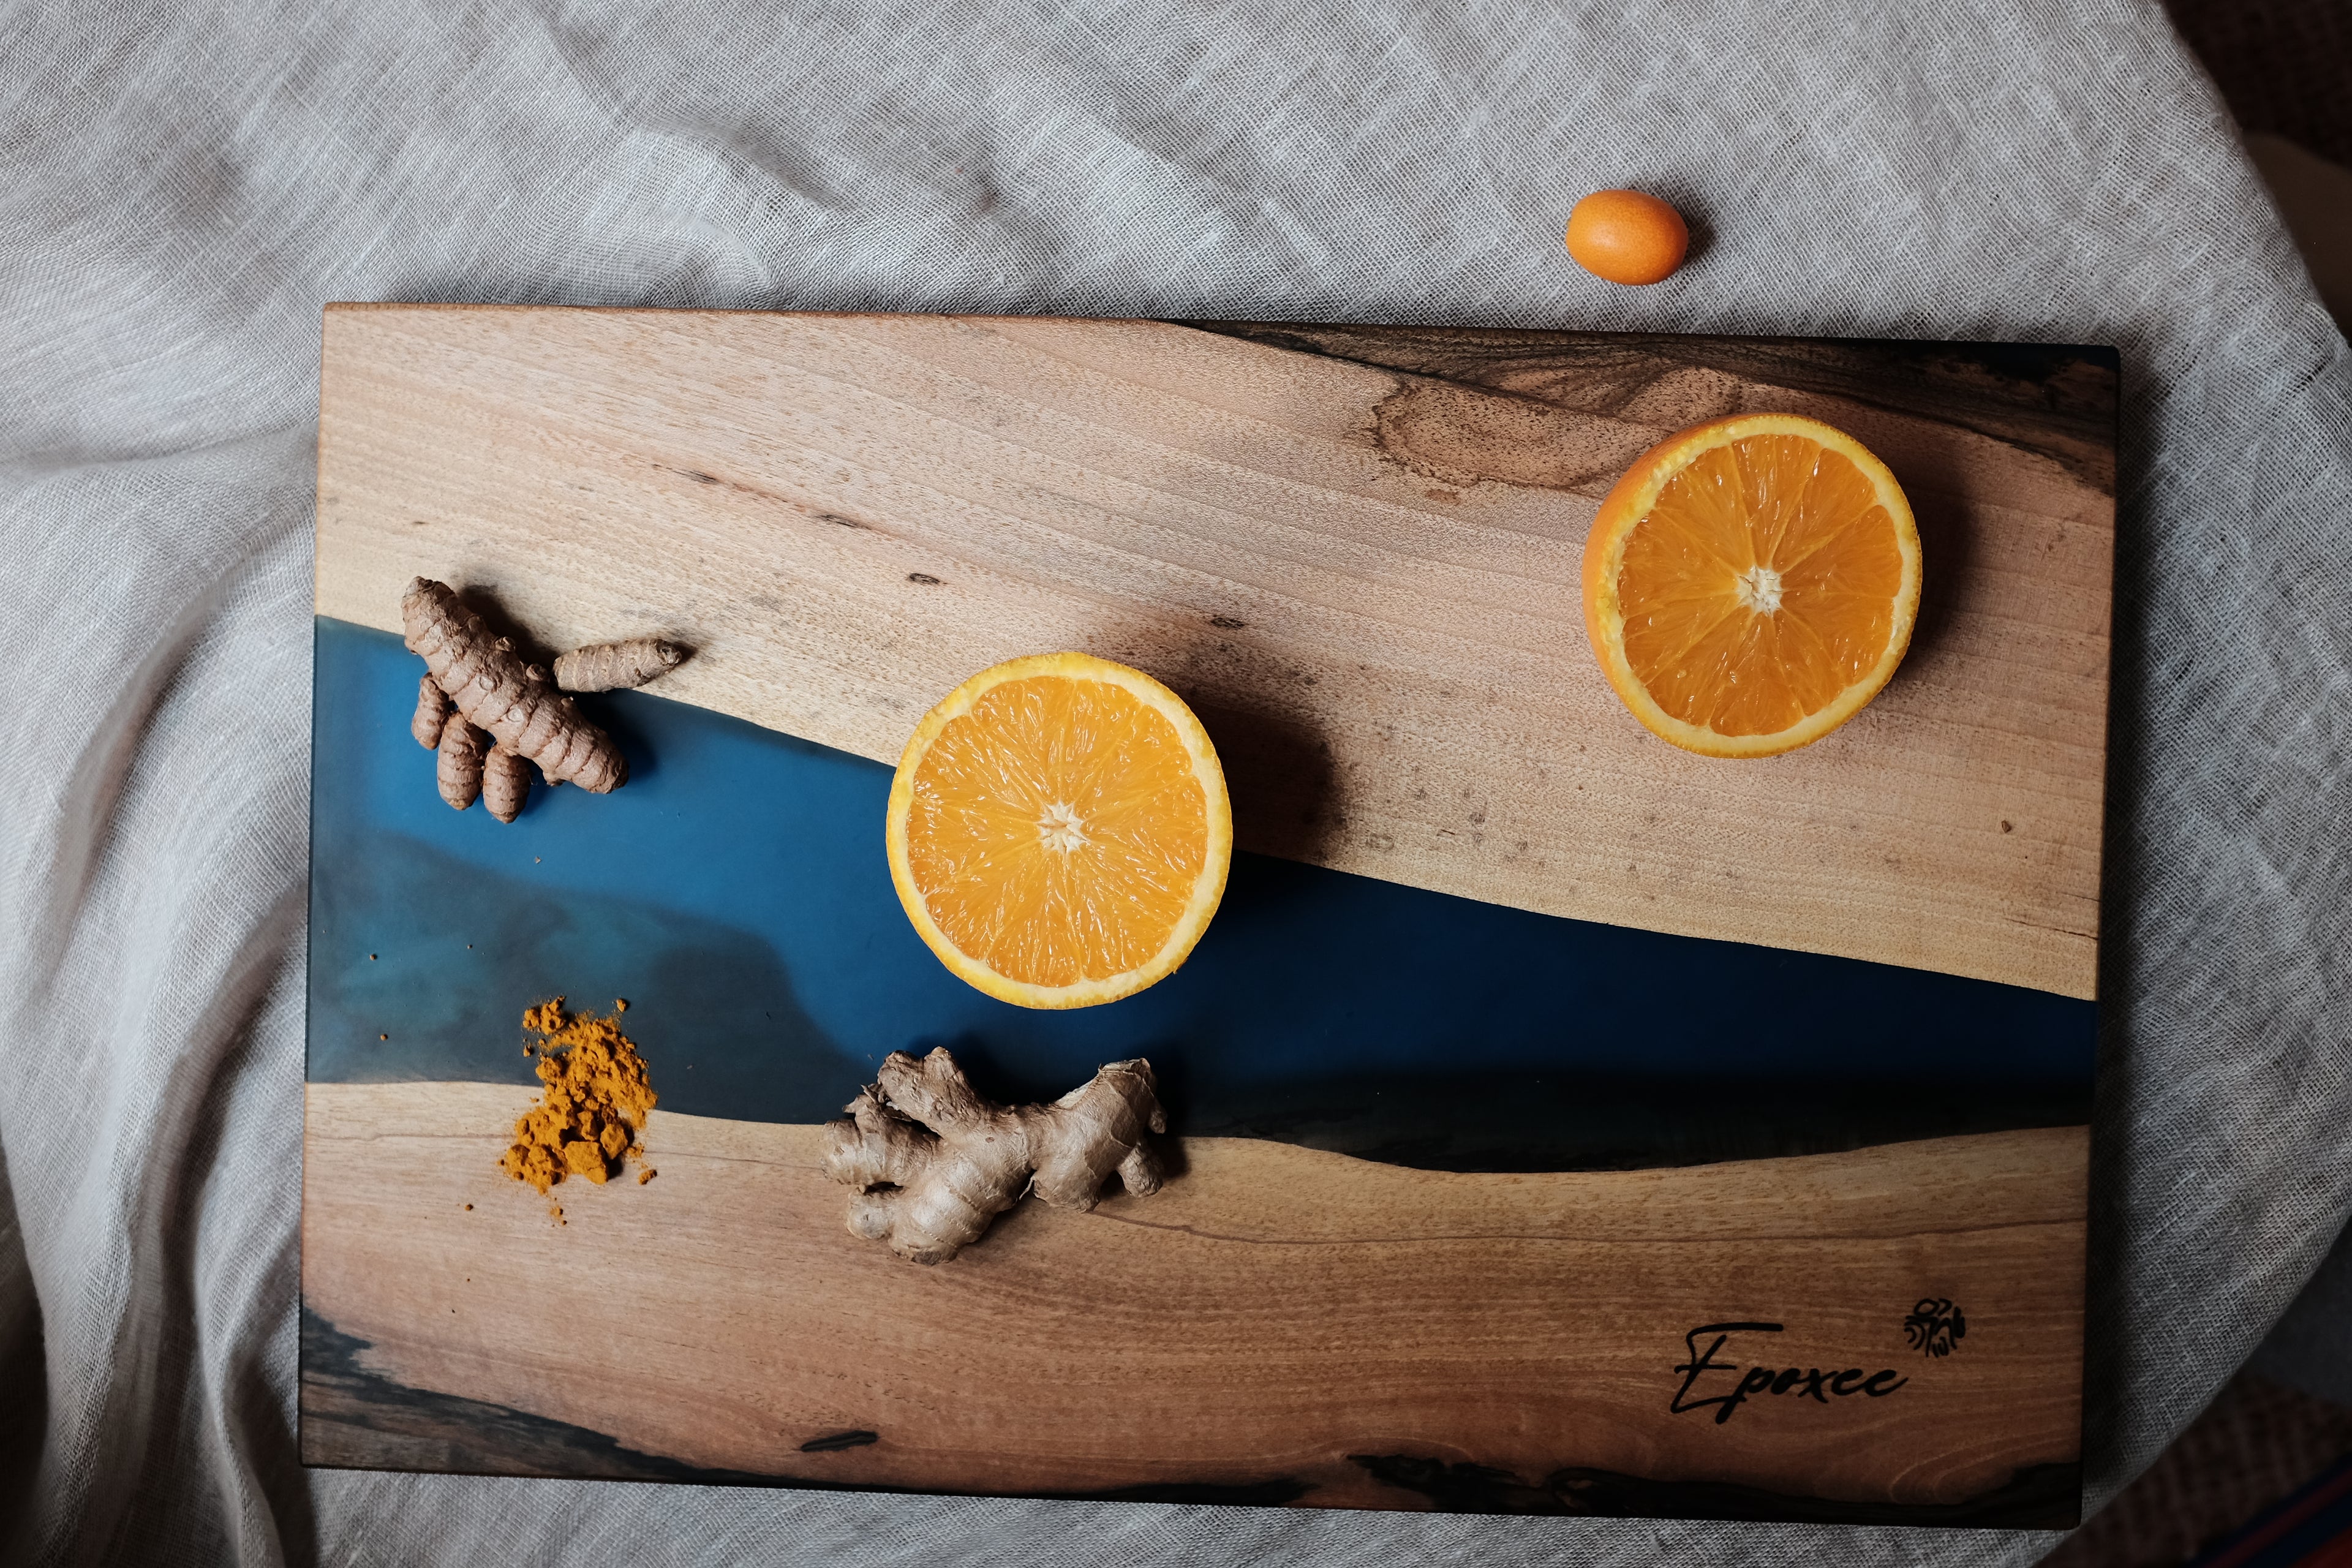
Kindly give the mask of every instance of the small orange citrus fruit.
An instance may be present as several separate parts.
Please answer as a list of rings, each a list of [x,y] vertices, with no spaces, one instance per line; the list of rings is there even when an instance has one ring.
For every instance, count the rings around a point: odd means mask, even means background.
[[[920,937],[956,975],[1000,1000],[1034,1008],[1072,1008],[1115,1001],[1162,980],[1188,957],[1219,905],[1232,855],[1232,822],[1225,783],[1210,738],[1182,700],[1147,674],[1080,652],[1012,659],[971,678],[923,718],[903,752],[888,799],[886,835],[890,872],[903,907]]]
[[[1565,236],[1568,252],[1583,268],[1606,280],[1632,286],[1659,282],[1677,269],[1686,255],[1689,237],[1685,221],[1673,205],[1656,197],[1629,188],[1597,192],[1580,200],[1571,211]]]
[[[1912,511],[1891,471],[1856,439],[1829,425],[1796,415],[1751,414],[1707,422],[1673,436],[1639,457],[1603,500],[1587,540],[1582,581],[1586,628],[1607,680],[1634,716],[1655,735],[1693,752],[1723,758],[1778,754],[1820,739],[1864,708],[1887,682],[1907,650],[1921,591],[1921,547]]]

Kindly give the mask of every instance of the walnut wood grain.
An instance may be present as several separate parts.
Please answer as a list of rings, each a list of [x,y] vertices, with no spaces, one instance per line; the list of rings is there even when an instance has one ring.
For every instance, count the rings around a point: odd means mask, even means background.
[[[1242,846],[1491,901],[1616,923],[1843,954],[2094,995],[2113,531],[2113,367],[2093,355],[1969,355],[1910,345],[1070,321],[446,307],[331,307],[325,321],[319,487],[319,611],[388,629],[413,574],[486,591],[551,647],[660,633],[700,650],[658,690],[854,752],[893,762],[919,713],[973,670],[1009,656],[1071,646],[1133,663],[1167,679],[1199,708],[1228,763]],[[1815,747],[1762,763],[1698,759],[1648,737],[1607,691],[1586,646],[1579,605],[1580,550],[1598,498],[1633,455],[1669,430],[1716,414],[1768,407],[1813,414],[1851,430],[1885,458],[1916,503],[1927,545],[1924,619],[1906,666],[1869,710]]]
[[[565,1222],[494,1164],[525,1088],[404,1082],[308,1086],[302,1258],[304,1307],[355,1342],[368,1377],[602,1433],[657,1465],[830,1483],[1005,1493],[1206,1487],[1314,1505],[1425,1507],[1444,1495],[1397,1479],[1468,1477],[1500,1496],[1573,1468],[1856,1504],[1957,1505],[2076,1458],[2086,1131],[2069,1128],[1931,1141],[1830,1155],[1632,1173],[1488,1175],[1414,1171],[1255,1140],[1187,1140],[1184,1173],[1152,1199],[1112,1198],[1090,1216],[1022,1205],[955,1261],[924,1269],[845,1233],[844,1191],[821,1174],[817,1129],[656,1113],[647,1131],[653,1182],[558,1188]],[[1777,1365],[1897,1370],[1910,1381],[1881,1399],[1759,1395],[1717,1425],[1708,1410],[1671,1414],[1685,1330],[1725,1319],[1780,1321],[1784,1331],[1743,1342]],[[306,1392],[304,1451],[346,1464],[416,1452]],[[1925,1296],[1958,1302],[1967,1331],[1944,1358],[1911,1347],[1901,1320]]]

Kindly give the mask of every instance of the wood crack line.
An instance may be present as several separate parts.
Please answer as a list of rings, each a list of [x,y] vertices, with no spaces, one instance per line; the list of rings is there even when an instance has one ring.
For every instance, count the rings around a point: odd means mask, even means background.
[[[1406,1246],[1431,1243],[1507,1241],[1584,1246],[1641,1246],[1682,1247],[1718,1240],[1732,1240],[1743,1247],[1762,1243],[1874,1243],[1918,1237],[1990,1235],[2002,1232],[2084,1228],[2082,1218],[2030,1219],[1971,1226],[1864,1233],[1804,1232],[1781,1234],[1745,1231],[1708,1235],[1631,1236],[1486,1231],[1350,1237],[1252,1236],[1210,1230],[1189,1225],[1164,1223],[1097,1210],[1097,1216],[1140,1227],[1186,1234],[1202,1239],[1252,1245],[1291,1247]]]

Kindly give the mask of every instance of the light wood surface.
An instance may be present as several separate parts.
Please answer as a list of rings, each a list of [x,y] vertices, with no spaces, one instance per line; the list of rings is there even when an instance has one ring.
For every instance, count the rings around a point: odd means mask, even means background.
[[[647,1130],[652,1183],[558,1188],[565,1222],[494,1164],[530,1089],[486,1084],[309,1085],[301,1261],[305,1307],[362,1342],[363,1370],[401,1386],[527,1411],[698,1467],[840,1483],[992,1492],[1075,1492],[1146,1485],[1296,1483],[1316,1506],[1428,1506],[1352,1456],[1484,1466],[1533,1486],[1567,1466],[1673,1482],[1750,1485],[1801,1498],[1947,1505],[1999,1489],[2026,1468],[2072,1462],[2077,1448],[2086,1132],[2067,1128],[1891,1145],[1844,1154],[1617,1173],[1462,1174],[1406,1170],[1268,1142],[1188,1140],[1184,1173],[1152,1199],[1112,1198],[1089,1216],[1023,1205],[955,1261],[924,1269],[846,1234],[845,1192],[821,1173],[817,1129],[656,1113]],[[1895,1369],[1910,1381],[1881,1399],[1758,1395],[1718,1425],[1708,1409],[1672,1414],[1686,1330],[1724,1320],[1780,1321],[1781,1333],[1737,1338],[1723,1357],[1835,1371]],[[1907,1344],[1901,1321],[1929,1295],[1961,1306],[1967,1332],[1939,1359]],[[329,1433],[306,1400],[305,1450],[364,1462],[366,1432]],[[874,1434],[863,1446],[812,1454],[803,1445],[846,1431]]]
[[[658,691],[888,763],[926,708],[974,670],[1013,655],[1074,647],[1132,663],[1166,679],[1198,708],[1227,762],[1241,846],[1491,901],[1627,925],[1824,952],[2091,995],[2095,993],[2113,522],[2112,376],[2021,391],[1989,374],[1923,373],[1900,347],[1353,329],[1239,335],[1165,323],[481,308],[330,307],[325,322],[319,483],[319,612],[389,630],[412,574],[486,591],[551,647],[657,632],[699,649]],[[1871,710],[1817,746],[1761,763],[1702,760],[1654,741],[1618,706],[1592,664],[1579,611],[1579,553],[1599,496],[1644,445],[1700,417],[1761,407],[1810,413],[1852,430],[1888,461],[1920,513],[1927,547],[1924,622],[1906,667]]]

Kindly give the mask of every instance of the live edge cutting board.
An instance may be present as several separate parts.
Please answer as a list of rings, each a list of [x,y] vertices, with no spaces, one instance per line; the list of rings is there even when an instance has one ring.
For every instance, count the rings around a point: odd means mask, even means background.
[[[1671,338],[1413,328],[354,305],[326,314],[318,510],[320,658],[305,1241],[304,1454],[316,1463],[1335,1505],[2047,1524],[2074,1515],[2088,1068],[2095,983],[2114,500],[2115,356],[2104,349]],[[1007,656],[1083,647],[1159,674],[1202,714],[1227,767],[1244,861],[1211,942],[1176,980],[1053,1041],[954,1000],[817,1048],[712,1038],[686,1055],[729,1095],[695,1100],[645,1011],[657,1087],[654,1184],[571,1196],[562,1227],[490,1167],[526,1088],[459,1061],[461,1035],[513,1052],[512,1016],[370,990],[398,926],[447,978],[594,999],[578,953],[763,895],[758,815],[688,759],[724,752],[761,799],[863,801],[923,710],[971,672]],[[1764,408],[1813,414],[1854,433],[1890,464],[1920,519],[1927,588],[1910,658],[1878,701],[1825,742],[1760,763],[1690,757],[1643,732],[1597,675],[1578,608],[1580,549],[1598,499],[1644,446],[1701,418]],[[954,1264],[919,1270],[847,1236],[812,1129],[887,1048],[962,1039],[1014,1081],[1128,1040],[1174,1067],[1186,1173],[1161,1194],[1079,1217],[1017,1211]],[[544,793],[514,828],[376,803],[352,758],[430,799],[430,758],[398,733],[418,668],[384,637],[415,574],[478,592],[551,647],[659,633],[698,651],[653,691],[606,705],[640,777],[608,800]],[[1340,1041],[1270,1089],[1215,1054],[1254,1036],[1240,966],[1354,921],[1379,921],[1402,970],[1432,931],[1478,950],[1547,955],[1350,1023],[1387,1056],[1351,1079]],[[866,1009],[936,983],[878,922],[848,956],[750,914],[699,939],[702,1002],[761,963],[792,973],[823,1037],[824,970],[859,975]],[[680,883],[616,891],[578,869],[538,914],[493,914],[564,865],[624,864],[664,836]],[[1497,1119],[1640,1124],[1602,1155],[1591,1131],[1468,1138],[1464,1083],[1492,1070]],[[876,908],[855,858],[791,871],[835,942]],[[1694,1142],[1675,1110],[1732,1079],[1756,1089]],[[1926,1056],[1975,1073],[1967,1118],[1943,1121]],[[1847,1075],[1898,1062],[1910,1100],[1837,1099]],[[1489,1040],[1558,1026],[1559,1058],[1481,1057]],[[588,892],[632,903],[562,957]],[[1707,1009],[1706,1026],[1646,1025],[1633,974],[1666,1007]],[[1412,1042],[1483,1005],[1477,1039]],[[878,818],[837,825],[879,868]],[[531,1307],[556,1299],[570,1325],[553,1347]],[[394,861],[453,879],[394,893]],[[1611,1023],[1595,1045],[1546,995]],[[698,903],[687,880],[732,873],[740,885]]]

